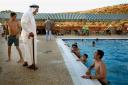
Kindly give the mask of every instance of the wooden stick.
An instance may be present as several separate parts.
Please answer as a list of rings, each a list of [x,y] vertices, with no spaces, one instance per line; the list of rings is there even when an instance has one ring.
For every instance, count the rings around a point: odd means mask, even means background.
[[[36,70],[35,61],[35,45],[33,44],[35,44],[34,40],[34,36],[32,39],[33,49],[33,60],[34,70]]]

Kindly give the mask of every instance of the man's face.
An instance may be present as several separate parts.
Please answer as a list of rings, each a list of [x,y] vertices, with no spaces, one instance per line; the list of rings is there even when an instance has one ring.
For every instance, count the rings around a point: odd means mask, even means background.
[[[71,47],[75,50],[78,48],[75,46]]]
[[[13,19],[11,20],[16,20],[16,15],[15,15],[11,17]]]
[[[40,8],[36,8],[34,12],[32,13],[35,15],[36,15],[39,9]]]
[[[87,58],[84,54],[82,58],[84,59],[82,60],[84,60],[88,59]]]
[[[97,50],[94,55],[94,59],[98,59],[99,57]]]

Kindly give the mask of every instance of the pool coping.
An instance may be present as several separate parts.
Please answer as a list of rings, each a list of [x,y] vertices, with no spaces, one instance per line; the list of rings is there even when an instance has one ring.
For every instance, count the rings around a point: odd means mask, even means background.
[[[98,80],[94,79],[94,80],[89,79],[85,79],[81,78],[82,74],[83,76],[87,70],[87,67],[81,62],[75,60],[79,59],[76,57],[77,56],[73,54],[70,49],[63,40],[64,39],[77,39],[75,38],[57,38],[56,41],[58,45],[58,49],[59,48],[64,60],[66,66],[70,74],[73,81],[74,85],[101,85]],[[82,39],[84,38],[80,38],[78,39]]]
[[[116,39],[123,40],[127,40],[128,38],[127,36],[127,38],[125,37],[67,37],[69,38],[65,37],[57,37],[60,39],[114,39],[112,40]]]

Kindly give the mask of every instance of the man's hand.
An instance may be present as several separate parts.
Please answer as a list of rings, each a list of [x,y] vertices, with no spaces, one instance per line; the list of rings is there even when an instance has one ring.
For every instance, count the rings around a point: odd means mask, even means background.
[[[88,69],[86,72],[86,75],[90,75],[90,71]]]
[[[20,36],[20,34],[17,34],[16,36],[17,40]]]
[[[91,79],[91,75],[85,75],[81,76],[82,78],[87,79]]]
[[[31,31],[31,33],[29,33],[28,39],[31,39],[29,38],[34,37],[34,35]]]
[[[75,60],[78,61],[82,61],[79,59]]]

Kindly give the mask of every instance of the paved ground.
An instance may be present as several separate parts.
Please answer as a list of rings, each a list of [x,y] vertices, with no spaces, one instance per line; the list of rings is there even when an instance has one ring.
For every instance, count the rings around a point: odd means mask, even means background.
[[[55,40],[47,42],[45,41],[44,37],[39,36],[38,39],[39,40],[38,45],[38,64],[39,70],[35,71],[36,72],[27,69],[27,68],[22,67],[22,65],[16,63],[19,57],[15,48],[13,46],[12,55],[13,61],[9,63],[5,62],[5,61],[7,58],[7,45],[5,40],[4,39],[0,39],[0,85],[73,85],[73,83],[68,71],[65,65],[62,57],[55,41]]]

